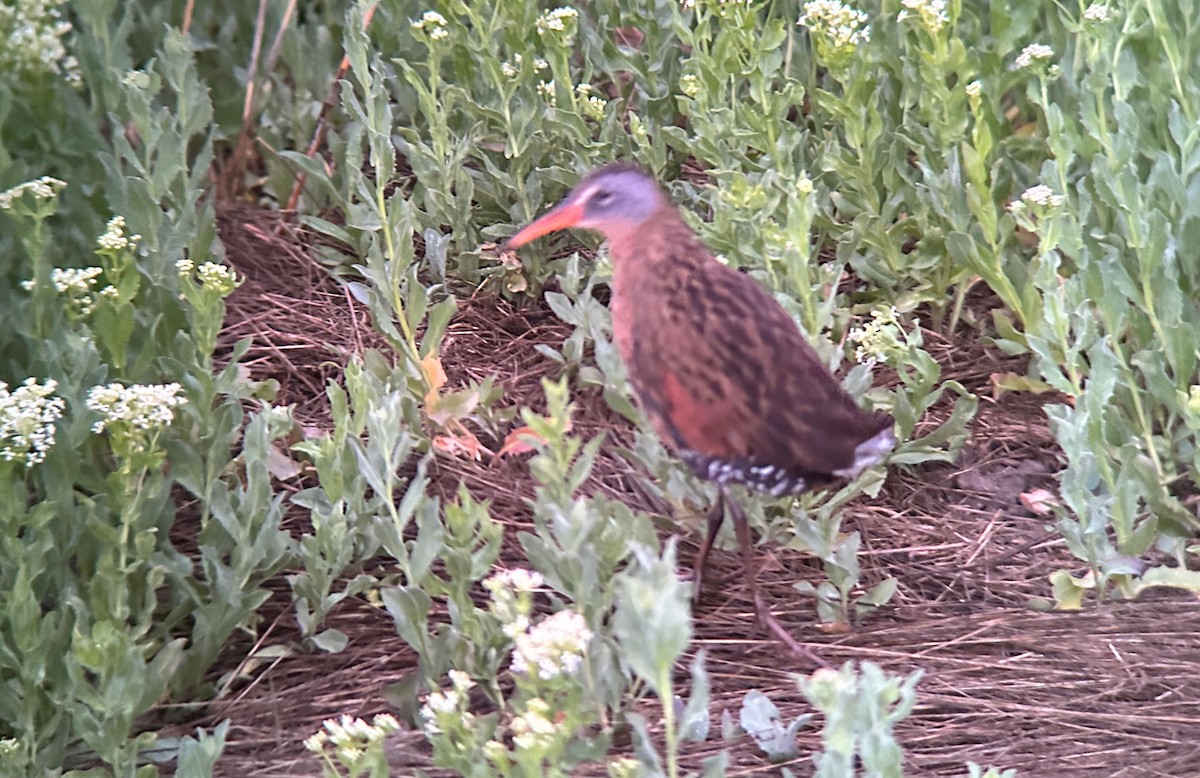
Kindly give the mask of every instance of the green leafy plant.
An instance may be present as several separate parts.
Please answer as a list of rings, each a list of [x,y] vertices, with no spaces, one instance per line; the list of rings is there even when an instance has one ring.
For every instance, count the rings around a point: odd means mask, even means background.
[[[800,679],[800,687],[805,696],[825,717],[822,729],[823,751],[813,757],[817,777],[858,776],[860,767],[864,775],[899,778],[903,773],[902,752],[892,732],[894,725],[909,715],[916,701],[916,686],[921,676],[920,670],[903,679],[889,674],[873,663],[864,661],[857,669],[850,662],[838,670],[820,669],[807,679]]]

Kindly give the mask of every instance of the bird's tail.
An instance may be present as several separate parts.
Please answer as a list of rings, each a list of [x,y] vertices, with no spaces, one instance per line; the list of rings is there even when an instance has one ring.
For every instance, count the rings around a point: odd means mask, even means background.
[[[833,475],[850,480],[856,477],[866,469],[882,462],[885,456],[896,444],[896,440],[892,425],[888,424],[885,428],[861,443],[855,449],[853,464],[848,467],[835,471]]]

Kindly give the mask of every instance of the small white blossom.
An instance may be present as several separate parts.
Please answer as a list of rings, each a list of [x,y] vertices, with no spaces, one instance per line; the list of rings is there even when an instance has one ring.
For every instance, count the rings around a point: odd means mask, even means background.
[[[1035,43],[1025,47],[1014,62],[1013,69],[1018,70],[1029,68],[1035,63],[1047,61],[1053,57],[1054,53],[1053,49],[1046,45]]]
[[[982,85],[980,81],[975,80],[965,85],[965,91],[969,98],[977,98],[981,96],[982,92]]]
[[[56,422],[61,418],[65,405],[63,399],[53,395],[58,386],[52,378],[40,384],[33,378],[27,378],[22,385],[10,393],[7,383],[0,381],[0,459],[24,464],[27,468],[44,461],[46,454],[54,445],[56,434]]]
[[[534,66],[535,70],[539,71],[543,71],[549,69],[549,65],[548,61],[541,57],[535,57],[533,61]]]
[[[574,674],[579,668],[592,634],[581,615],[571,610],[562,610],[535,625],[527,632],[517,637],[510,669],[519,674],[535,673],[541,680],[552,680],[562,675]]]
[[[491,610],[500,622],[505,635],[514,640],[527,631],[530,625],[529,615],[532,610],[532,593],[543,586],[544,578],[540,573],[518,568],[497,573],[485,580],[482,585],[491,593],[492,601]]]
[[[111,284],[106,286],[100,290],[99,295],[104,298],[113,301],[119,300],[119,291]]]
[[[575,89],[582,113],[587,117],[597,121],[603,118],[607,101],[600,97],[594,94],[594,90],[589,84],[578,84]]]
[[[115,216],[108,222],[106,232],[98,238],[97,243],[98,249],[106,251],[119,251],[134,247],[141,239],[141,234],[125,235],[126,222],[123,216]]]
[[[193,261],[187,258],[176,261],[175,265],[180,275],[183,276],[190,275],[196,266]]]
[[[532,592],[541,588],[544,584],[544,577],[540,572],[527,570],[522,568],[515,568],[510,570],[504,570],[493,575],[483,581],[484,588],[493,593],[505,588],[523,592]]]
[[[692,98],[696,97],[700,91],[700,87],[698,77],[694,74],[685,74],[680,77],[680,91],[685,95]]]
[[[79,269],[73,268],[62,269],[56,268],[51,271],[51,281],[56,291],[65,298],[67,310],[70,315],[80,317],[89,315],[94,309],[95,299],[91,291],[103,270],[99,266]],[[31,280],[29,288],[33,288],[35,282]]]
[[[879,362],[887,363],[894,357],[902,356],[906,351],[903,333],[898,320],[898,312],[894,305],[872,311],[872,320],[862,327],[853,328],[848,334],[847,340],[852,343],[856,343],[855,360],[862,364],[874,365]]]
[[[328,741],[328,737],[325,731],[322,730],[317,732],[303,741],[304,747],[311,752],[320,753],[324,750],[324,746]]]
[[[447,21],[440,13],[433,11],[425,11],[421,18],[410,23],[410,28],[415,32],[423,32],[429,40],[436,42],[448,38]]]
[[[186,398],[178,396],[182,388],[178,383],[123,386],[118,383],[111,383],[105,386],[94,386],[89,391],[86,402],[87,408],[101,414],[102,418],[93,425],[93,431],[99,433],[114,425],[138,431],[151,431],[168,426],[174,420],[174,409],[186,403]]]
[[[21,0],[0,4],[0,71],[12,74],[14,84],[41,74],[59,75],[70,84],[80,83],[78,63],[75,57],[68,54],[61,39],[74,28],[71,23],[63,19],[60,7],[67,5],[67,0]]]
[[[574,8],[566,7],[560,7],[539,15],[535,25],[538,35],[544,38],[550,36],[561,38],[564,42],[568,43],[578,19],[578,13]]]
[[[452,669],[450,673],[452,688],[443,691],[439,690],[430,693],[418,714],[424,722],[424,731],[429,737],[442,733],[439,717],[452,716],[469,727],[474,716],[466,711],[467,693],[474,684],[466,673]]]
[[[14,738],[2,738],[0,741],[0,757],[9,757],[13,756],[18,752],[21,742]]]
[[[515,63],[506,61],[500,65],[502,75],[506,78],[512,79],[517,76],[518,72],[519,60]]]
[[[866,14],[838,0],[811,0],[803,5],[802,14],[797,23],[825,36],[837,48],[853,47],[859,43],[870,41],[870,32]]]
[[[202,285],[205,289],[217,292],[223,296],[227,296],[242,283],[233,269],[225,265],[209,261],[201,264],[198,270],[198,275]]]
[[[902,0],[903,9],[898,14],[897,21],[902,22],[910,18],[915,20],[930,31],[935,33],[944,28],[949,21],[949,17],[945,10],[945,0]]]
[[[104,271],[99,267],[89,267],[80,269],[72,268],[62,269],[56,268],[51,271],[51,280],[55,288],[59,293],[80,292],[87,292],[94,284],[96,279]]]
[[[556,96],[555,81],[541,81],[537,86],[537,92],[547,103],[551,107],[556,107]]]
[[[475,684],[467,673],[456,669],[451,669],[448,674],[452,684],[453,689],[459,694],[466,694]]]
[[[1021,194],[1020,200],[1027,205],[1031,205],[1054,208],[1062,205],[1064,201],[1064,197],[1055,193],[1046,185],[1040,184],[1029,188]]]
[[[1100,3],[1091,3],[1085,10],[1083,14],[1083,20],[1098,23],[1108,23],[1112,18],[1112,12],[1108,5]]]
[[[543,751],[551,746],[557,734],[557,726],[551,718],[551,710],[549,704],[541,698],[535,698],[528,701],[522,714],[513,718],[510,727],[513,733],[513,745],[520,751],[532,750]]]
[[[49,200],[55,198],[60,191],[68,185],[64,181],[48,176],[43,176],[37,179],[20,184],[0,193],[0,210],[6,210],[10,209],[14,201],[27,194],[38,200]]]
[[[323,753],[326,744],[330,744],[335,748],[338,758],[348,765],[353,765],[363,758],[367,749],[382,743],[386,736],[400,728],[399,722],[391,714],[381,714],[375,716],[371,724],[362,719],[343,715],[338,719],[328,719],[323,722],[323,728],[305,740],[303,745],[306,749],[315,753]]]

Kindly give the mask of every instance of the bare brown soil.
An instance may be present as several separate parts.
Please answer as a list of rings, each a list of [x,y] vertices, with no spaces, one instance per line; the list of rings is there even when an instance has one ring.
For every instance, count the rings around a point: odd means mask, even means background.
[[[1089,607],[1079,613],[1041,612],[1030,605],[1049,597],[1048,573],[1078,567],[1046,520],[1024,510],[1017,495],[1034,487],[1054,488],[1058,457],[1039,397],[1016,393],[992,399],[990,374],[1024,367],[969,337],[953,344],[930,333],[927,342],[945,372],[981,396],[981,410],[971,425],[972,439],[959,464],[892,470],[878,499],[857,501],[846,510],[845,525],[862,533],[864,583],[895,575],[901,584],[895,599],[850,634],[827,635],[818,630],[812,603],[794,594],[793,581],[821,579],[820,566],[801,553],[760,545],[761,581],[780,621],[828,661],[870,660],[897,674],[923,668],[917,708],[899,727],[909,775],[963,776],[968,761],[1019,769],[1020,776],[1200,776],[1200,612],[1193,598],[1172,593]],[[358,599],[336,610],[328,623],[350,636],[348,648],[337,655],[301,651],[286,584],[280,577],[257,630],[257,644],[293,647],[287,658],[245,665],[252,639],[231,645],[213,680],[238,669],[245,677],[226,695],[163,730],[169,735],[231,719],[230,741],[217,773],[240,778],[319,775],[320,765],[300,744],[324,719],[344,714],[363,717],[390,709],[381,691],[413,668],[415,656],[397,635],[388,614]],[[308,427],[328,426],[324,389],[354,352],[383,345],[362,309],[311,258],[303,237],[275,212],[234,210],[221,217],[221,234],[231,261],[249,280],[230,300],[225,346],[249,334],[255,343],[245,361],[255,378],[279,381],[279,403],[295,403],[297,416]],[[765,691],[789,719],[810,710],[792,675],[812,672],[753,629],[753,605],[743,584],[708,591],[697,608],[694,650],[705,649],[713,688],[713,741],[684,746],[684,766],[695,771],[705,757],[728,750],[735,775],[779,775],[748,738],[721,741],[718,721],[723,709],[735,716],[748,689]],[[534,349],[537,343],[560,344],[570,330],[535,302],[521,307],[481,294],[463,302],[448,332],[443,357],[451,386],[495,374],[509,405],[540,406],[540,379],[556,367]],[[479,462],[441,457],[435,469],[435,492],[450,496],[461,484],[492,503],[492,515],[512,529],[528,525],[531,485],[523,461]],[[604,430],[610,445],[631,440],[631,430],[598,397],[577,394],[576,432],[585,438]],[[598,463],[590,485],[650,513],[656,510],[621,460],[605,455]],[[435,776],[421,738],[411,733],[390,741],[393,776],[422,769]],[[811,774],[808,755],[819,746],[819,728],[800,732],[801,758],[788,766],[799,775]],[[715,577],[740,572],[738,556],[726,546],[709,559]],[[524,564],[515,531],[508,531],[503,563]],[[683,562],[689,563],[699,538],[681,528]],[[297,509],[289,516],[293,532],[302,532],[307,518]],[[579,775],[604,775],[600,765]]]

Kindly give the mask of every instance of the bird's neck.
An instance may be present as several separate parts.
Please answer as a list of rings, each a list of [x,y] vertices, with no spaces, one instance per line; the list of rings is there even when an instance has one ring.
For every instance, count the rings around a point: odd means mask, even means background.
[[[645,285],[659,285],[676,275],[687,272],[696,264],[702,263],[711,257],[674,207],[664,204],[643,221],[606,230],[613,266],[614,292]]]

